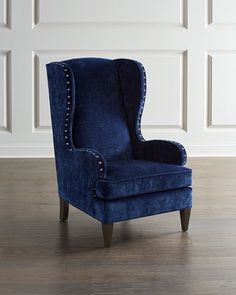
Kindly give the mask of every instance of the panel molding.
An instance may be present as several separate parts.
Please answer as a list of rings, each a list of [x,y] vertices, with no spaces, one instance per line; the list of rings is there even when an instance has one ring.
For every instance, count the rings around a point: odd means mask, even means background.
[[[182,0],[181,9],[182,7],[182,23],[181,21],[182,26],[186,29],[188,29],[188,0]]]
[[[40,120],[40,68],[40,57],[35,50],[32,54],[33,71],[32,75],[33,81],[33,113],[32,132],[35,133],[51,133],[52,131],[52,127],[50,126],[42,126]],[[52,52],[50,51],[42,51],[45,52]]]
[[[68,50],[41,50],[32,52],[33,70],[33,118],[32,133],[51,133],[52,129],[51,126],[42,126],[40,119],[40,64],[40,56],[50,56],[65,55],[65,57],[71,56],[90,55],[96,55],[96,53],[105,54],[103,55],[118,54],[116,55],[133,52],[133,50]],[[180,124],[173,125],[169,124],[168,125],[164,124],[152,125],[142,124],[142,129],[146,131],[156,131],[164,132],[162,131],[178,132],[187,132],[187,100],[188,102],[187,93],[187,81],[188,67],[187,63],[188,55],[187,51],[163,50],[138,50],[139,54],[156,53],[157,55],[162,54],[179,54],[181,59],[180,76],[180,95],[179,93],[180,101]]]
[[[209,54],[207,54],[207,128],[214,127],[212,119],[212,111],[213,113],[212,104],[212,56]]]
[[[48,126],[41,126],[40,123],[40,102],[39,85],[40,81],[39,64],[39,57],[38,55],[33,53],[32,60],[33,58],[33,95],[34,99],[33,108],[33,115],[34,113],[33,120],[33,127],[32,125],[33,132],[38,131],[50,131],[52,127]]]
[[[12,118],[11,97],[11,51],[1,51],[0,49],[0,55],[3,56],[3,80],[4,78],[3,87],[3,120],[4,124],[0,126],[0,132],[6,132],[11,133],[12,131]]]
[[[213,0],[208,0],[207,5],[207,21],[208,25],[211,25],[213,22]]]
[[[154,21],[156,22],[148,21],[134,21],[130,22],[116,21],[113,22],[109,21],[81,21],[79,20],[75,22],[68,22],[64,21],[56,22],[45,22],[41,21],[40,12],[40,0],[33,0],[33,19],[32,28],[39,27],[39,26],[48,27],[63,26],[78,25],[85,24],[83,25],[90,24],[98,25],[101,24],[121,24],[126,25],[135,24],[139,24],[146,25],[144,24],[157,25],[173,25],[173,23],[171,22],[162,22]],[[188,29],[188,1],[190,0],[179,0],[180,10],[180,17],[179,22],[174,24],[175,25],[179,25],[187,29]]]
[[[164,125],[166,124],[160,125],[161,124],[155,125],[145,125],[147,124],[142,125],[143,130],[154,131],[152,130],[158,131],[156,130],[162,131],[181,132],[187,132],[187,114],[188,88],[187,89],[188,83],[188,54],[187,50],[186,50],[182,52],[182,57],[181,55],[182,60],[181,79],[181,91],[180,95],[181,107],[180,114],[181,120],[179,125],[170,125],[172,124]]]
[[[226,54],[224,53],[233,54],[231,53],[236,54],[236,51],[228,51],[219,50],[215,51],[207,52],[206,56],[207,62],[206,60],[207,66],[207,84],[206,91],[207,89],[206,109],[206,128],[207,130],[216,129],[236,129],[236,124],[214,124],[213,121],[213,73],[212,69],[213,65],[213,58],[212,54],[216,53],[221,54]]]
[[[180,127],[186,132],[187,132],[187,110],[188,92],[188,52],[187,50],[183,52],[182,63],[182,102],[182,123]]]
[[[39,7],[39,0],[33,0],[32,3],[33,7],[32,12],[33,12],[32,27],[33,28],[40,25],[41,21],[40,23]]]
[[[1,28],[6,28],[11,29],[11,0],[3,0],[4,11],[3,14],[3,19],[0,23],[0,28],[3,27]]]
[[[231,25],[235,26],[236,24],[236,19],[233,21],[227,21],[221,22],[213,20],[215,19],[214,12],[214,0],[207,0],[207,24],[213,26],[219,26],[217,25],[224,26]],[[233,7],[232,9],[234,9]],[[223,1],[222,2],[223,4]]]

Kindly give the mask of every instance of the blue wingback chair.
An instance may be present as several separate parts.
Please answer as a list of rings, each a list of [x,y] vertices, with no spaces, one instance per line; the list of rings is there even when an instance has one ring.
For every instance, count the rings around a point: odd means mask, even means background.
[[[139,62],[126,59],[81,58],[47,64],[47,69],[52,123],[60,205],[60,220],[65,221],[68,217],[68,203],[88,214],[101,222],[105,246],[110,247],[112,237],[113,223],[131,219],[174,211],[180,211],[182,230],[187,231],[192,203],[191,176],[191,170],[183,167],[187,158],[185,150],[181,144],[172,141],[158,140],[145,141],[141,133],[141,119],[146,93],[146,79],[144,67]]]

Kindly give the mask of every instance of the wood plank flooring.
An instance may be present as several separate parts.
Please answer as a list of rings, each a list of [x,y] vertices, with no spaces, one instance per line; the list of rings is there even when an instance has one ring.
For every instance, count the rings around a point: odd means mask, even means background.
[[[112,249],[104,249],[100,223],[74,208],[70,207],[69,222],[64,224],[58,222],[59,206],[57,194],[54,163],[53,159],[0,159],[0,295],[12,294],[23,295],[59,294],[136,295],[143,294],[178,295],[211,295],[236,295],[236,158],[191,158],[188,165],[193,168],[194,182],[193,209],[188,233],[181,233],[178,212],[129,221],[115,224]]]

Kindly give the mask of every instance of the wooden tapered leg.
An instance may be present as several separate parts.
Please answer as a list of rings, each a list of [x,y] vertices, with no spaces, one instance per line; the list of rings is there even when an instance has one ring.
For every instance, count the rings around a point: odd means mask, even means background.
[[[182,210],[180,210],[180,215],[181,223],[182,231],[185,232],[188,230],[189,221],[191,212],[191,208],[186,208]]]
[[[105,247],[111,247],[112,240],[113,228],[113,223],[109,224],[103,224],[102,222],[102,228],[104,243]]]
[[[60,199],[60,213],[59,217],[61,222],[63,222],[67,221],[68,217],[69,209],[69,204],[66,202],[61,198]]]

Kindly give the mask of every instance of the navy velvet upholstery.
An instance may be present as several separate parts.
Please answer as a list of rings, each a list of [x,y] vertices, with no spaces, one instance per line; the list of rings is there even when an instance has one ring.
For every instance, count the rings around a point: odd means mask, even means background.
[[[76,96],[74,117],[73,134],[74,143],[76,147],[91,147],[98,150],[103,154],[107,161],[112,160],[116,160],[132,158],[132,154],[131,141],[124,108],[119,79],[115,64],[106,59],[78,59],[70,62],[70,66],[73,72],[75,83],[75,98]],[[94,106],[93,111],[91,111],[91,106]]]
[[[145,141],[142,136],[140,124],[146,93],[146,77],[144,68],[139,62],[125,59],[112,60],[97,58],[82,58],[50,63],[47,68],[52,124],[59,196],[69,203],[104,223],[110,223],[123,220],[184,209],[192,207],[191,170],[183,167],[187,159],[185,150],[181,144],[172,141],[158,140]]]
[[[104,223],[110,223],[132,219],[137,218],[148,216],[156,214],[166,213],[174,211],[192,207],[192,189],[187,187],[182,189],[159,192],[156,193],[144,194],[127,198],[113,200],[107,201],[97,198],[94,201],[94,217]]]
[[[107,177],[104,179],[99,179],[96,183],[96,195],[101,198],[108,199],[114,199],[132,196],[141,194],[157,192],[188,187],[191,186],[191,170],[187,168],[178,165],[166,164],[140,160],[123,160],[119,161],[107,162]]]

